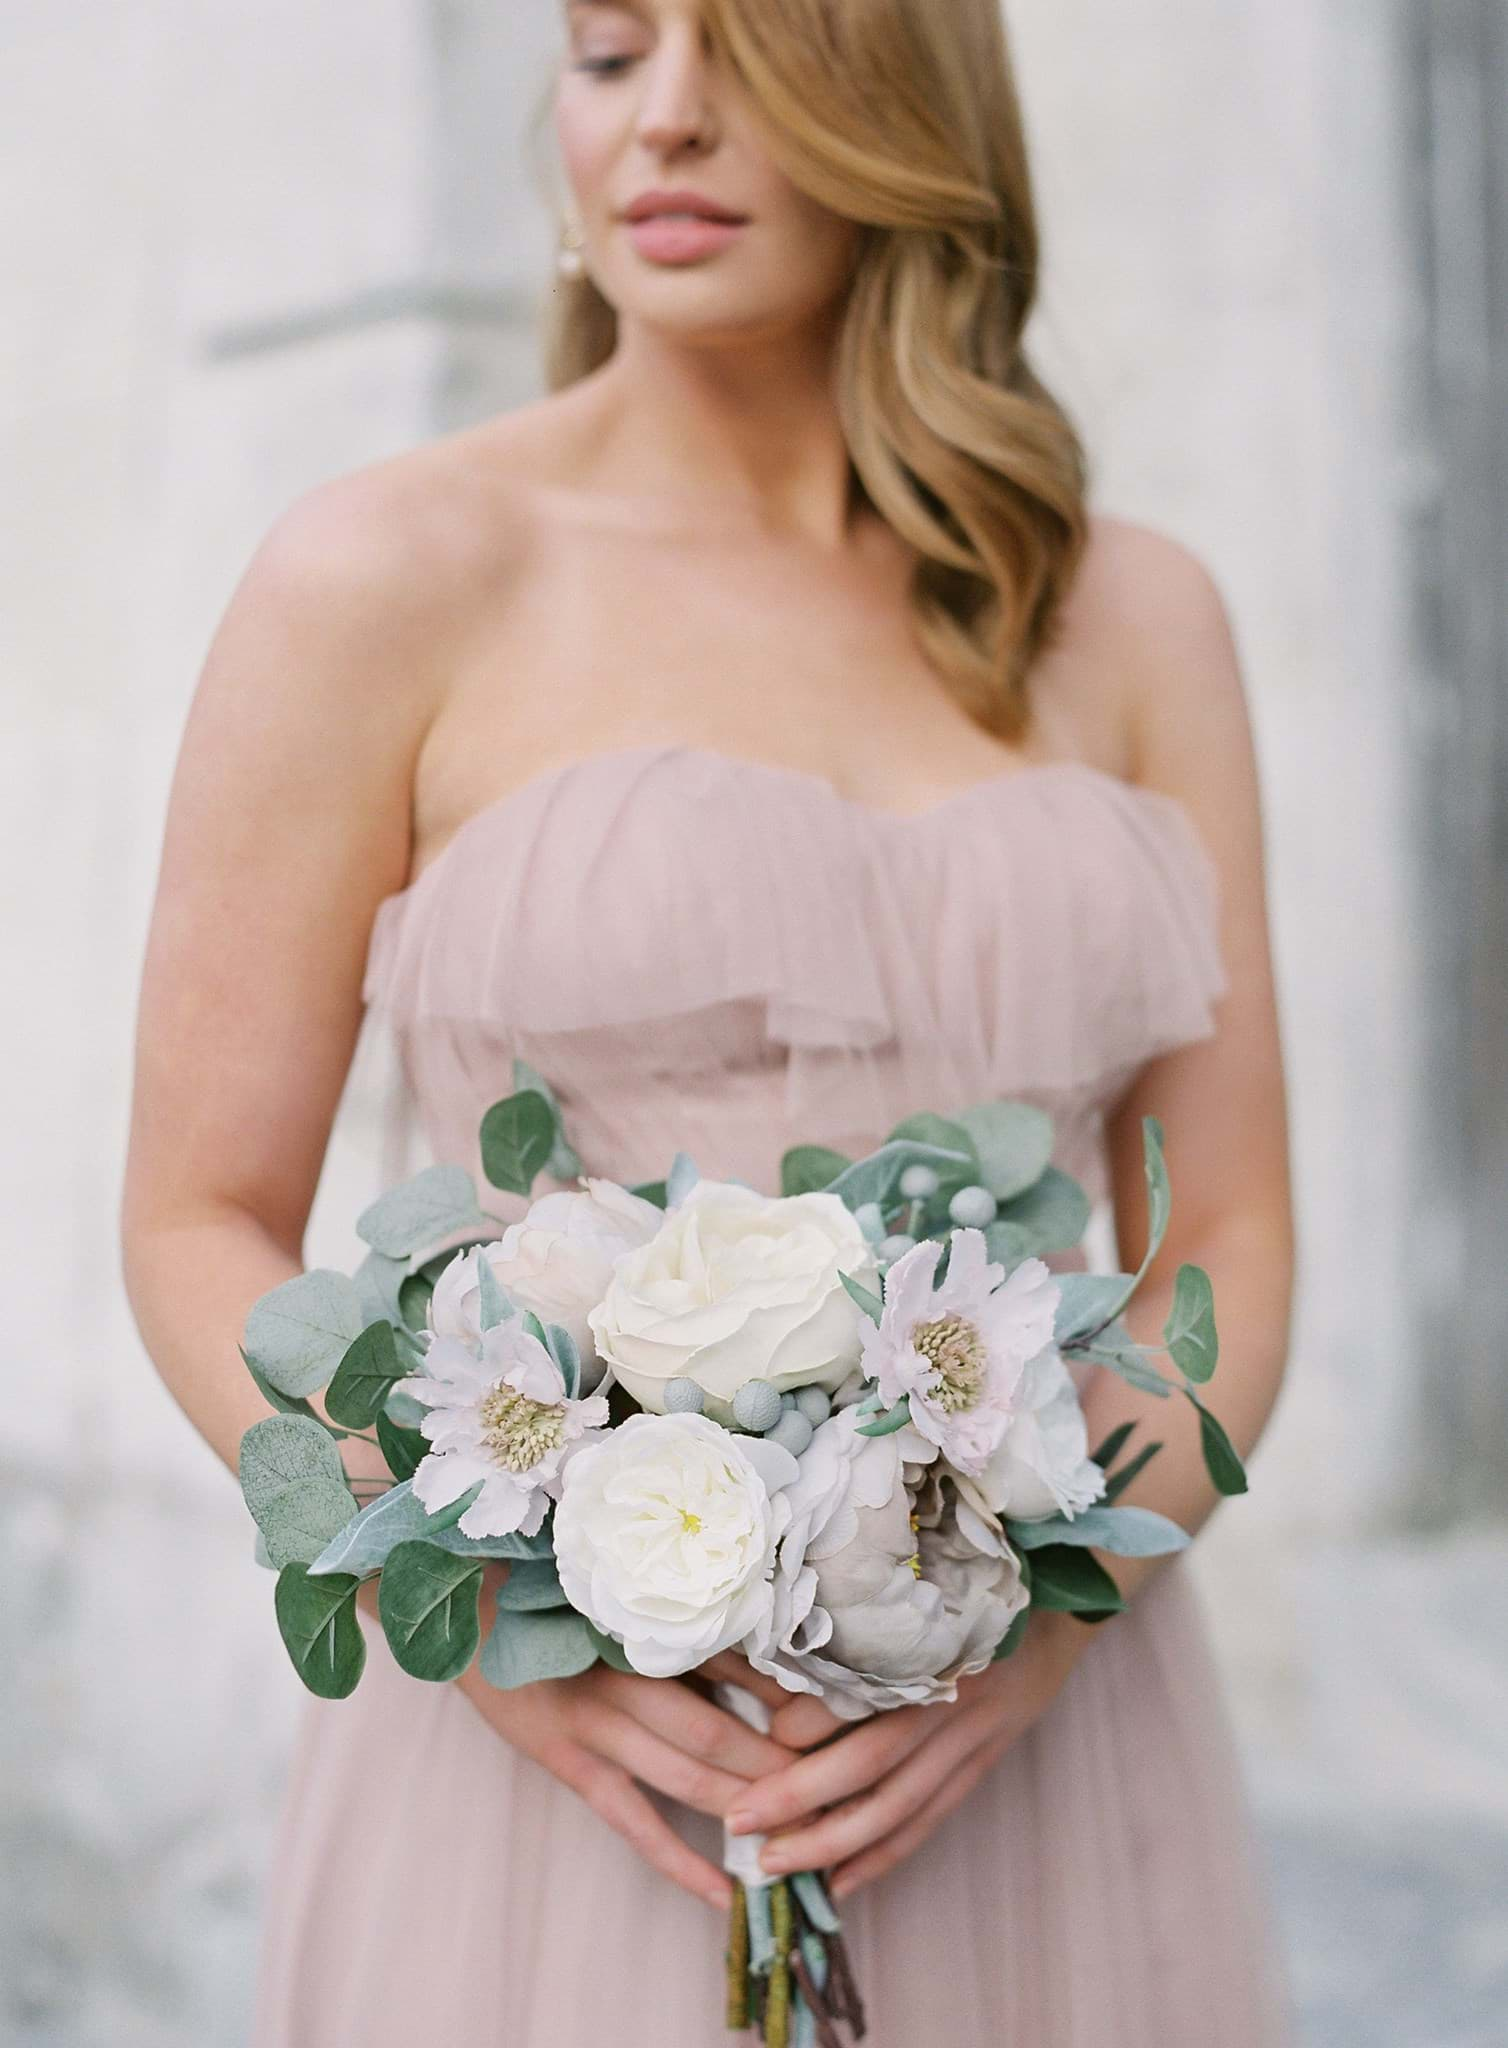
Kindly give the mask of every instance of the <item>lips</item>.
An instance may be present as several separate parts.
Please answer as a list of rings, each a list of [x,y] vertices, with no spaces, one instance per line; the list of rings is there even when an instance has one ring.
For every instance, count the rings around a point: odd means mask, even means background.
[[[654,190],[639,195],[625,208],[623,217],[631,223],[664,218],[686,218],[729,225],[743,225],[748,217],[697,192],[678,190]]]

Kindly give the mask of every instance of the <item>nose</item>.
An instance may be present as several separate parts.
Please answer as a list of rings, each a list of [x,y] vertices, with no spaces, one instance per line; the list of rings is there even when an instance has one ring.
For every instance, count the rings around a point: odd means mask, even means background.
[[[649,64],[636,124],[637,138],[646,148],[665,158],[691,148],[706,149],[715,137],[716,115],[708,59],[697,30],[688,26],[665,35]]]

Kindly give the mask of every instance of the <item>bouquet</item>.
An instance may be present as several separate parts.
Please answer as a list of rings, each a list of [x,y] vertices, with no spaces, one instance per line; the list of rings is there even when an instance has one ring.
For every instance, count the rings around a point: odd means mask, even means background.
[[[575,1186],[541,1196],[512,1224],[484,1210],[466,1169],[436,1164],[371,1204],[356,1223],[368,1251],[353,1275],[311,1269],[261,1297],[247,1316],[241,1355],[275,1412],[246,1431],[238,1464],[285,1645],[305,1685],[326,1699],[350,1694],[366,1661],[355,1593],[374,1574],[385,1640],[405,1673],[446,1683],[471,1666],[499,1689],[578,1674],[598,1659],[650,1677],[685,1675],[730,1648],[790,1692],[816,1694],[841,1719],[957,1697],[957,1681],[1016,1651],[1035,1611],[1055,1608],[1096,1624],[1124,1604],[1095,1552],[1148,1556],[1182,1548],[1188,1537],[1166,1517],[1113,1503],[1160,1446],[1127,1451],[1129,1423],[1090,1453],[1072,1363],[1106,1366],[1139,1390],[1194,1403],[1212,1483],[1225,1495],[1245,1490],[1240,1460],[1199,1394],[1218,1358],[1211,1286],[1202,1268],[1181,1266],[1160,1348],[1132,1343],[1122,1315],[1163,1241],[1171,1202],[1159,1123],[1143,1120],[1150,1240],[1137,1273],[1052,1272],[1045,1260],[1080,1243],[1090,1210],[1082,1188],[1052,1164],[1053,1125],[1041,1109],[1010,1100],[909,1117],[862,1159],[803,1144],[784,1153],[779,1195],[703,1175],[681,1151],[664,1181],[628,1187],[583,1173],[549,1083],[518,1060],[513,1094],[488,1108],[480,1129],[482,1168],[491,1185],[529,1198],[541,1170]],[[765,1877],[757,1838],[727,1841],[735,1897],[727,1950],[729,2026],[758,2026],[770,2048],[841,2043],[843,2027],[863,2035],[863,2011],[822,1874]],[[392,1483],[348,1478],[338,1442],[358,1432],[381,1448]],[[508,1564],[484,1643],[479,1603],[488,1559]],[[724,1686],[723,1702],[759,1726],[768,1717],[750,1692]]]

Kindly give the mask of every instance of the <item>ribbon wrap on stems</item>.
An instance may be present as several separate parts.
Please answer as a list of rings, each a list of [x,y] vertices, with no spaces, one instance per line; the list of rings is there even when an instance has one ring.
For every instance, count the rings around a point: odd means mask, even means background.
[[[847,2048],[848,2040],[863,2040],[867,2025],[835,1910],[819,1873],[802,1871],[780,1879],[763,1870],[759,1860],[766,1837],[761,1834],[734,1835],[724,1830],[723,1866],[734,1882],[728,1949],[727,2023],[732,2032],[757,2028],[767,2048]],[[716,1700],[757,1732],[768,1734],[772,1717],[760,1698],[736,1685],[721,1681],[716,1688]]]

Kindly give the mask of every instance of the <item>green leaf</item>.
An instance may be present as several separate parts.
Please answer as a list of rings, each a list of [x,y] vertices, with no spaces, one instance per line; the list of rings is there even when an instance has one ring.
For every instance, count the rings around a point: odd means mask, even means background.
[[[985,1248],[989,1258],[1000,1262],[1010,1271],[1035,1252],[1036,1242],[1029,1230],[1018,1224],[998,1217],[984,1228]]]
[[[1060,1348],[1065,1349],[1083,1344],[1115,1320],[1131,1290],[1131,1277],[1123,1274],[1102,1274],[1082,1272],[1066,1272],[1055,1276],[1060,1288],[1060,1299],[1055,1317],[1054,1338]]]
[[[1116,1374],[1138,1391],[1166,1398],[1175,1390],[1174,1383],[1156,1367],[1150,1364],[1141,1350],[1127,1338],[1123,1342],[1099,1343],[1075,1348],[1072,1357],[1103,1366]]]
[[[879,1438],[896,1432],[907,1425],[910,1420],[909,1396],[904,1395],[887,1411],[877,1416],[875,1420],[858,1426],[855,1433],[863,1436]]]
[[[406,1320],[402,1312],[402,1291],[410,1276],[408,1261],[369,1249],[353,1275],[363,1326],[379,1320],[394,1322]]]
[[[1077,1181],[1055,1166],[1048,1166],[1033,1187],[1001,1206],[996,1222],[1013,1225],[1027,1234],[1029,1252],[1040,1257],[1077,1248],[1090,1222],[1091,1206],[1087,1193]]]
[[[547,1170],[555,1178],[568,1181],[576,1179],[583,1171],[581,1158],[566,1136],[563,1113],[556,1093],[541,1074],[521,1058],[515,1056],[513,1063],[514,1088],[518,1091],[532,1091],[542,1095],[551,1108],[555,1123],[555,1138],[551,1154],[547,1162]]]
[[[494,1187],[528,1196],[538,1173],[545,1167],[555,1145],[555,1112],[543,1094],[528,1088],[493,1104],[483,1116],[480,1132],[482,1166],[488,1180]]]
[[[599,1658],[613,1669],[629,1674],[638,1675],[623,1646],[618,1640],[600,1631],[589,1623],[588,1630]]]
[[[509,1612],[500,1605],[498,1615],[485,1643],[479,1667],[482,1676],[497,1689],[509,1690],[535,1681],[572,1677],[590,1667],[599,1656],[591,1629],[581,1615],[569,1607],[542,1613]]]
[[[635,1184],[628,1191],[640,1198],[648,1201],[663,1210],[668,1206],[668,1185],[664,1179],[658,1181]]]
[[[1019,1548],[1036,1551],[1053,1544],[1100,1549],[1115,1555],[1141,1557],[1169,1554],[1186,1548],[1190,1540],[1187,1532],[1167,1517],[1142,1508],[1090,1507],[1074,1517],[1057,1516],[1026,1523],[1007,1520],[1005,1526],[1010,1541]]]
[[[581,1362],[579,1348],[572,1333],[563,1325],[548,1323],[543,1326],[545,1347],[560,1374],[567,1399],[574,1400],[579,1397],[581,1378]]]
[[[1013,1620],[1007,1632],[993,1653],[992,1662],[1002,1661],[1012,1655],[1021,1645],[1029,1622],[1030,1610],[1029,1606],[1020,1611]]]
[[[419,1430],[397,1424],[385,1411],[378,1414],[375,1425],[378,1442],[394,1479],[400,1482],[411,1479],[419,1464],[432,1448]]]
[[[1133,1481],[1164,1446],[1160,1440],[1146,1445],[1118,1471],[1106,1477],[1105,1501],[1112,1504]]]
[[[279,1569],[291,1563],[310,1563],[358,1510],[347,1485],[341,1457],[329,1433],[318,1423],[299,1416],[273,1415],[250,1426],[241,1438],[238,1461],[240,1480],[246,1503],[265,1539],[270,1559]]]
[[[361,1212],[354,1227],[363,1241],[390,1258],[407,1258],[460,1230],[483,1227],[484,1221],[470,1173],[459,1165],[439,1164],[430,1166],[377,1199]]]
[[[975,1163],[967,1154],[908,1139],[890,1141],[844,1169],[830,1184],[827,1191],[838,1195],[852,1211],[874,1201],[883,1211],[895,1207],[900,1177],[910,1164],[930,1164],[944,1179],[951,1170],[962,1167],[972,1172]]]
[[[366,1645],[356,1611],[355,1597],[359,1581],[353,1577],[311,1578],[301,1563],[290,1563],[281,1569],[275,1592],[275,1609],[282,1638],[299,1677],[311,1692],[324,1699],[344,1699],[354,1690],[362,1674],[366,1657]]]
[[[478,1283],[478,1317],[480,1329],[484,1332],[514,1318],[519,1312],[517,1305],[498,1280],[492,1263],[484,1249],[471,1265]]]
[[[1148,1268],[1164,1241],[1171,1210],[1171,1190],[1164,1157],[1164,1134],[1160,1119],[1147,1115],[1143,1121],[1144,1165],[1149,1197],[1149,1244],[1138,1273],[1138,1279]]]
[[[395,1387],[390,1393],[384,1406],[384,1415],[393,1423],[411,1432],[419,1430],[429,1409],[412,1394]]]
[[[1033,1606],[1046,1610],[1083,1614],[1120,1612],[1125,1604],[1111,1575],[1087,1550],[1059,1544],[1031,1552],[1031,1594]]]
[[[393,1386],[399,1379],[410,1376],[410,1364],[399,1359],[393,1328],[387,1321],[372,1324],[358,1335],[346,1352],[326,1392],[325,1406],[334,1420],[356,1430],[370,1426],[380,1412]]]
[[[852,1163],[845,1154],[819,1145],[800,1145],[787,1149],[781,1160],[781,1194],[786,1197],[826,1190],[833,1179]]]
[[[877,1327],[882,1320],[884,1305],[882,1298],[841,1270],[839,1276],[845,1289],[850,1296],[870,1318]]]
[[[904,1119],[888,1133],[888,1140],[912,1140],[962,1156],[948,1176],[966,1185],[975,1181],[982,1170],[973,1137],[964,1125],[929,1112],[920,1112]]]
[[[255,1301],[246,1319],[244,1354],[276,1389],[292,1398],[304,1398],[324,1387],[363,1325],[357,1288],[347,1276],[331,1269],[315,1268],[294,1276]]]
[[[1184,1392],[1199,1413],[1202,1448],[1207,1471],[1219,1494],[1230,1497],[1242,1494],[1248,1490],[1248,1481],[1243,1465],[1223,1427],[1189,1387]]]
[[[1015,1101],[988,1101],[960,1112],[955,1120],[968,1135],[977,1156],[980,1180],[1003,1203],[1024,1194],[1040,1180],[1050,1164],[1053,1146],[1052,1118],[1037,1106]]]
[[[400,1284],[398,1291],[398,1320],[408,1329],[417,1333],[427,1329],[429,1303],[434,1292],[434,1281],[421,1271],[407,1274]]]
[[[1213,1376],[1218,1358],[1218,1338],[1215,1321],[1213,1289],[1206,1271],[1186,1262],[1178,1267],[1171,1310],[1163,1334],[1166,1350],[1187,1379],[1203,1385]]]
[[[399,1543],[413,1540],[435,1541],[455,1524],[480,1491],[478,1487],[432,1515],[412,1493],[411,1481],[403,1480],[380,1495],[338,1531],[310,1565],[311,1577],[339,1571],[364,1576],[379,1570]]]
[[[301,1416],[328,1428],[332,1437],[342,1441],[347,1435],[346,1431],[328,1425],[307,1400],[294,1398],[284,1394],[269,1381],[250,1358],[243,1347],[238,1346],[242,1359],[259,1390],[272,1407],[280,1413]]]
[[[1092,1455],[1092,1461],[1105,1470],[1109,1468],[1134,1433],[1137,1425],[1134,1420],[1118,1426],[1106,1437]]]
[[[484,1569],[479,1561],[456,1557],[428,1541],[401,1542],[389,1555],[379,1583],[379,1615],[396,1662],[411,1676],[439,1683],[455,1679],[469,1666],[480,1640],[479,1599]]]
[[[560,1607],[568,1604],[559,1578],[555,1560],[551,1558],[514,1562],[497,1596],[498,1607],[517,1612],[536,1611]]]

